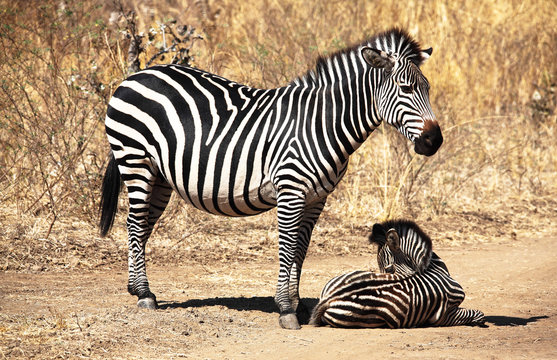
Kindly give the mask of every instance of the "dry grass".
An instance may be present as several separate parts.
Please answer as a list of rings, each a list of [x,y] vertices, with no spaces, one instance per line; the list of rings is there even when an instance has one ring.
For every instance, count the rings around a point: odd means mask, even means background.
[[[398,216],[413,218],[438,240],[453,244],[510,240],[519,233],[555,232],[557,181],[556,107],[557,59],[557,5],[550,1],[497,1],[324,2],[231,0],[199,1],[126,1],[124,7],[136,10],[138,31],[146,31],[174,17],[178,24],[194,25],[204,38],[192,46],[193,65],[259,88],[280,86],[309,69],[318,55],[324,55],[395,25],[405,27],[425,45],[434,47],[433,57],[422,68],[432,85],[431,102],[445,135],[445,144],[432,159],[416,156],[408,143],[391,128],[381,127],[352,158],[349,173],[329,200],[315,233],[311,253],[341,253],[365,251],[365,235],[375,221]],[[0,220],[0,269],[27,269],[39,271],[72,267],[124,266],[126,246],[124,220],[126,202],[122,200],[115,227],[108,239],[100,239],[95,227],[101,179],[108,148],[101,123],[109,96],[125,75],[128,40],[119,33],[126,25],[110,19],[115,5],[92,1],[86,3],[47,1],[37,8],[24,6],[25,1],[0,1],[0,77],[2,81],[0,100]],[[274,212],[248,219],[232,219],[210,216],[173,200],[148,246],[153,262],[177,261],[186,255],[202,261],[233,258],[276,257],[276,223]],[[156,50],[157,38],[140,59],[143,66]]]

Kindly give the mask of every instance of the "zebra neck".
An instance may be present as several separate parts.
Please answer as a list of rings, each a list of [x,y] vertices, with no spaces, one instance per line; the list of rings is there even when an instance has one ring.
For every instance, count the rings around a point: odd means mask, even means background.
[[[315,108],[313,114],[317,115],[315,121],[322,123],[326,130],[329,142],[339,149],[344,157],[348,158],[366,139],[381,122],[377,110],[374,97],[375,85],[379,83],[379,74],[363,64],[361,59],[353,52],[336,55],[330,58],[322,60],[315,69],[310,71],[302,77],[295,80],[292,84],[298,87],[307,88],[315,94]]]

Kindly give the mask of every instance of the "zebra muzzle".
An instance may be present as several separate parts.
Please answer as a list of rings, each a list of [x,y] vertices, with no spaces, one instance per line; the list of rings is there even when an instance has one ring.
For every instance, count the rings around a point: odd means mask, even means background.
[[[415,141],[415,152],[418,154],[428,156],[434,155],[443,143],[443,137],[439,126],[436,120],[426,120],[424,123],[424,127],[421,135]]]

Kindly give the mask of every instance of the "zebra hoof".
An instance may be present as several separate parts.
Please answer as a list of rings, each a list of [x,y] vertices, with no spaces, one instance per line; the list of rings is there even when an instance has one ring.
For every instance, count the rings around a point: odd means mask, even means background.
[[[156,300],[152,298],[148,297],[146,297],[138,300],[137,305],[140,308],[155,310],[158,306]]]
[[[285,314],[281,314],[279,318],[279,322],[280,326],[284,329],[293,330],[297,330],[301,329],[301,327],[298,322],[298,320],[295,314],[293,313],[289,313]]]

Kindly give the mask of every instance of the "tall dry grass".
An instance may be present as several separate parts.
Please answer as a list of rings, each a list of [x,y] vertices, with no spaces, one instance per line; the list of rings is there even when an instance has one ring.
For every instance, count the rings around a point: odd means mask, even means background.
[[[364,242],[345,240],[352,235],[362,237],[375,221],[401,216],[415,219],[435,236],[460,244],[480,240],[506,239],[542,231],[555,232],[557,181],[556,105],[557,61],[557,4],[544,0],[521,1],[341,1],[311,2],[296,0],[197,1],[187,0],[147,1],[122,1],[123,8],[136,11],[137,32],[144,32],[146,51],[139,56],[141,67],[161,48],[160,23],[193,25],[204,39],[190,46],[193,65],[255,87],[279,87],[308,70],[319,55],[325,55],[393,26],[406,27],[423,45],[434,47],[433,57],[422,67],[431,84],[431,103],[444,132],[445,142],[437,155],[427,159],[414,154],[410,144],[391,128],[382,125],[352,158],[348,174],[330,198],[316,230],[313,248],[335,253],[362,250]],[[1,0],[0,5],[0,129],[0,195],[1,209],[0,252],[5,256],[0,268],[11,269],[33,266],[94,266],[105,261],[90,254],[103,246],[96,229],[100,181],[108,150],[102,123],[107,100],[119,82],[126,76],[128,42],[125,19],[115,17],[118,3],[43,0],[39,6],[26,6],[27,2]],[[273,212],[256,218],[230,219],[203,214],[174,200],[151,239],[154,259],[195,255],[200,258],[276,256],[276,224]],[[122,200],[112,239],[125,252],[124,221],[126,202]],[[148,30],[159,32],[150,39]]]

